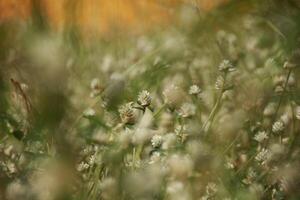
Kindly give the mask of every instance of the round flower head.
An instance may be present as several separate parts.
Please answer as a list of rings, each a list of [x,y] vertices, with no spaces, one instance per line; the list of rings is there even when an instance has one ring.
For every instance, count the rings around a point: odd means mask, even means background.
[[[163,141],[163,140],[162,136],[158,135],[154,135],[151,140],[151,143],[154,148],[156,148],[160,147]]]
[[[172,84],[173,85],[169,85],[164,89],[163,94],[165,102],[166,103],[170,105],[175,107],[181,105],[181,104],[184,99],[185,95],[183,91],[177,86]]]
[[[184,103],[181,107],[179,111],[179,115],[185,118],[192,116],[196,114],[196,106],[194,104],[190,103]]]
[[[285,127],[283,122],[280,120],[278,121],[276,121],[272,126],[272,131],[275,133],[279,133],[283,131]]]
[[[193,95],[197,95],[201,93],[201,90],[198,85],[193,85],[191,86],[190,86],[189,90],[189,94]]]
[[[267,133],[264,131],[260,131],[254,136],[254,140],[258,141],[260,143],[268,139],[269,138]]]
[[[133,106],[133,102],[130,102],[126,104],[121,106],[119,109],[120,116],[123,123],[128,124],[133,124],[135,121],[136,116],[135,115]]]
[[[235,69],[232,64],[229,60],[223,60],[219,66],[218,69],[219,67],[219,71],[228,72],[234,71]]]
[[[138,102],[141,106],[146,107],[150,105],[152,100],[152,99],[149,92],[147,90],[143,90],[143,91],[139,93],[138,98]]]

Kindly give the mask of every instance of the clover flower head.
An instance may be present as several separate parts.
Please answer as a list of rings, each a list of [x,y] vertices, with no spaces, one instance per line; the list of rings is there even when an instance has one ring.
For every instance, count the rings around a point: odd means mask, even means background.
[[[197,95],[201,93],[201,90],[198,85],[193,85],[191,86],[190,86],[189,90],[189,94],[192,95]]]
[[[275,133],[279,133],[283,131],[285,127],[284,123],[280,120],[276,121],[272,126],[272,131]]]
[[[257,142],[261,143],[269,138],[269,137],[266,131],[260,131],[254,136],[254,140],[258,141]]]
[[[123,123],[128,124],[133,124],[135,122],[136,118],[133,106],[133,102],[128,102],[130,103],[127,103],[121,106],[119,109],[120,116]]]
[[[151,143],[154,148],[156,148],[160,147],[163,141],[163,139],[161,135],[154,135],[151,140]]]
[[[185,103],[180,107],[179,114],[179,115],[183,117],[184,118],[190,117],[195,115],[196,113],[196,106],[194,104],[190,103]]]
[[[228,72],[236,71],[235,70],[235,69],[231,62],[228,60],[223,60],[220,64],[218,68],[219,68],[219,71]]]
[[[141,106],[146,107],[150,105],[152,100],[152,99],[149,92],[146,90],[144,90],[140,92],[138,96],[138,102]]]

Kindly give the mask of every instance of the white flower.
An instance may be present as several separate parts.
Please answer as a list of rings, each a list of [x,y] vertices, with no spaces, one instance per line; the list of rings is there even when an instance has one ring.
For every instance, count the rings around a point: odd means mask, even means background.
[[[100,80],[97,78],[95,78],[91,81],[90,86],[90,87],[92,91],[90,95],[92,97],[94,97],[101,93],[102,90],[103,92],[103,87],[101,87]]]
[[[151,140],[151,143],[154,148],[160,147],[163,141],[163,140],[162,136],[158,135],[154,135]]]
[[[100,87],[100,80],[98,78],[94,78],[94,80],[93,78],[90,84],[91,89],[94,90],[98,90]]]
[[[152,99],[149,92],[147,90],[143,90],[143,91],[139,93],[138,98],[138,103],[143,106],[146,107],[150,105],[152,100]]]
[[[263,142],[263,141],[268,139],[269,138],[267,133],[265,132],[267,131],[260,131],[254,136],[254,140],[258,141],[259,143]]]
[[[263,149],[257,154],[255,158],[257,161],[262,163],[263,164],[267,162],[271,157],[271,154],[269,150],[264,148],[265,149]]]
[[[128,102],[130,103],[127,103],[121,106],[119,109],[120,116],[123,123],[133,124],[135,122],[136,118],[133,107],[133,102]]]
[[[80,172],[89,168],[89,164],[82,161],[77,167],[77,171],[79,171]]]
[[[217,185],[215,183],[211,182],[209,183],[208,183],[206,187],[206,191],[207,195],[212,196],[214,196],[216,194],[217,190]]]
[[[190,86],[189,90],[189,94],[193,95],[197,95],[201,93],[201,90],[198,85],[193,85],[191,86]]]
[[[219,71],[229,71],[230,72],[235,70],[235,69],[232,64],[229,60],[223,60],[219,66],[218,69],[219,67]]]
[[[273,101],[272,103],[269,103],[265,108],[263,112],[264,116],[272,116],[276,111],[276,105]]]
[[[173,84],[169,85],[164,89],[163,94],[165,102],[166,103],[172,106],[176,106],[180,105],[183,101],[185,96],[184,92],[177,86]]]
[[[190,103],[184,103],[181,107],[179,111],[179,115],[185,118],[192,116],[196,114],[196,106],[194,104]]]
[[[224,78],[222,76],[218,76],[215,84],[215,88],[218,90],[219,90],[223,89],[225,82]]]
[[[90,108],[89,108],[85,110],[83,114],[84,114],[85,117],[90,117],[95,116],[96,113],[94,109]]]
[[[300,119],[300,106],[297,106],[295,110],[295,116],[299,121]]]
[[[283,122],[280,120],[278,121],[276,121],[272,126],[272,131],[275,133],[279,133],[283,131],[285,127]]]

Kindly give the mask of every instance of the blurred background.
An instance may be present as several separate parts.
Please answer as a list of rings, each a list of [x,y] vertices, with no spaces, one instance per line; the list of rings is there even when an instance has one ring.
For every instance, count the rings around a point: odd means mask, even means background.
[[[87,0],[89,1],[80,0],[25,0],[21,2],[17,0],[1,0],[0,5],[0,22],[14,21],[27,21],[32,17],[32,13],[38,9],[49,25],[55,30],[62,30],[72,24],[79,26],[81,30],[87,34],[91,32],[95,33],[108,34],[117,30],[121,30],[126,32],[135,33],[152,29],[157,26],[160,26],[176,22],[177,9],[185,4],[194,6],[200,10],[206,12],[229,1],[227,0],[188,0],[184,1],[178,0],[159,0],[155,1],[151,0],[141,0],[137,1],[133,0]]]
[[[300,25],[300,1],[296,0],[0,0],[0,199],[44,200],[151,199],[189,199],[209,199],[206,193],[216,193],[215,184],[209,184],[212,180],[218,184],[219,192],[216,199],[226,199],[257,199],[299,199],[299,138],[295,133],[300,131],[292,109],[300,105],[299,68],[287,73],[282,67],[288,59],[293,67],[299,63]],[[277,144],[278,135],[270,136],[270,143],[281,147],[274,152],[285,158],[284,163],[279,156],[268,166],[257,163],[254,158],[262,146],[268,148],[267,144],[258,144],[253,138],[258,131],[272,127],[274,112],[265,116],[261,111],[271,103],[272,110],[277,102],[283,105],[277,112],[285,116],[287,145],[291,150],[282,154],[282,144]],[[151,109],[157,116],[152,121],[144,112],[138,116],[142,125],[123,124],[119,109],[123,104],[136,100],[142,90],[148,90],[152,98]],[[175,141],[176,146],[162,151],[151,144],[149,134],[158,133]],[[230,83],[225,87],[225,81],[217,67],[222,63],[227,67],[229,60],[236,69],[228,78]],[[207,138],[198,134],[204,120],[216,117]],[[185,109],[194,116],[184,119],[179,116],[183,100],[189,103]],[[257,182],[252,184],[247,174],[251,167],[258,171]],[[162,165],[171,165],[171,173],[161,174]],[[147,135],[142,131],[140,138],[133,137],[145,123]],[[220,86],[226,88],[226,94],[219,96]],[[191,96],[189,89],[193,84],[196,96]],[[164,194],[170,186],[173,197]],[[285,187],[281,187],[282,176],[286,176]],[[167,98],[175,101],[174,105],[167,105]],[[220,105],[219,114],[212,112]],[[163,157],[158,163],[156,159],[158,154]],[[283,95],[285,89],[293,95]],[[170,182],[174,175],[178,182]],[[142,141],[142,148],[139,143],[133,140]],[[135,189],[144,185],[140,191]]]

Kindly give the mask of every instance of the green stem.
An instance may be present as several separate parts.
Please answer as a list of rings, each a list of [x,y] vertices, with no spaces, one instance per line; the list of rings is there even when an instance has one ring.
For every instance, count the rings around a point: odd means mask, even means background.
[[[222,87],[216,102],[211,112],[210,113],[208,118],[203,125],[200,132],[205,131],[205,137],[206,135],[209,130],[209,128],[210,128],[213,121],[216,115],[220,105],[221,105],[222,98],[225,91],[224,89],[226,84],[226,73],[224,76],[224,83]]]
[[[159,116],[159,115],[166,106],[168,104],[164,103],[160,109],[159,107],[159,109],[155,114],[154,112],[153,118],[155,118]]]

